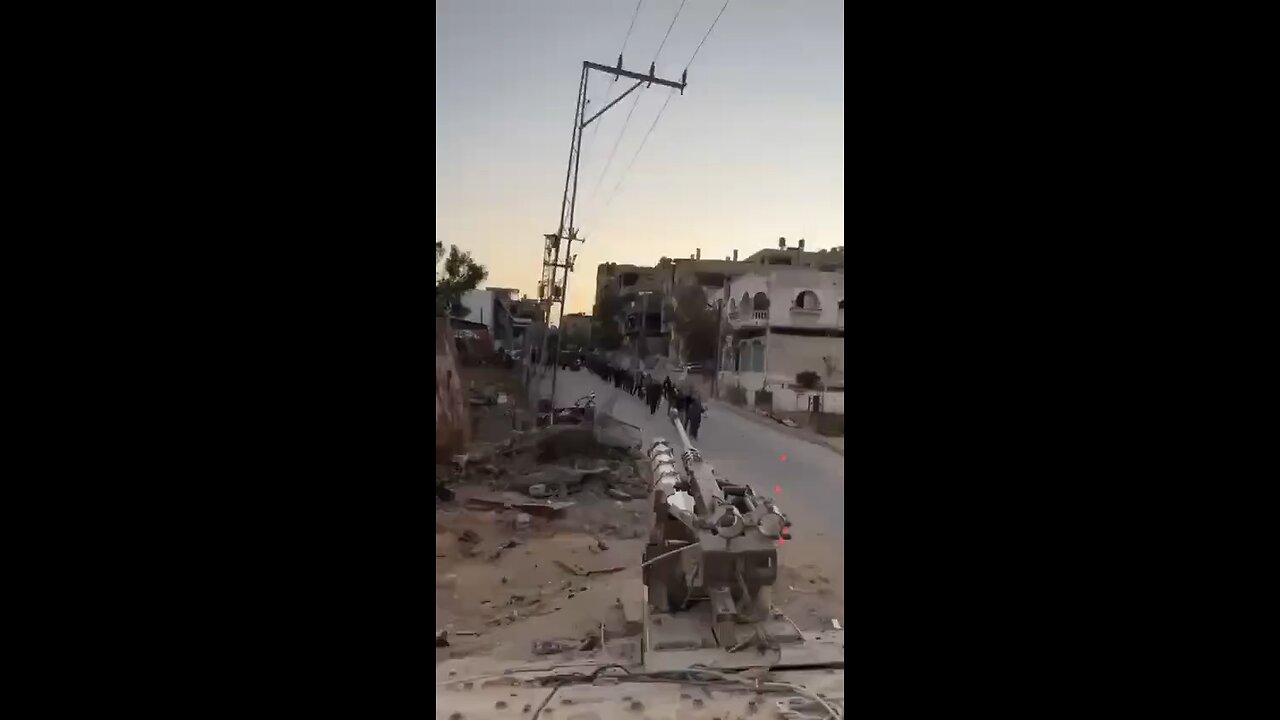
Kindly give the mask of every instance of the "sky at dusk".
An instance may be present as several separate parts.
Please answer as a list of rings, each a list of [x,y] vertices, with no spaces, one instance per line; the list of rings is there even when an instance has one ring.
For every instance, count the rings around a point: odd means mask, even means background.
[[[656,75],[677,80],[688,64],[688,86],[684,94],[657,86],[635,91],[585,130],[580,171],[576,223],[587,243],[574,243],[578,269],[570,276],[566,312],[591,312],[597,263],[655,264],[661,256],[687,257],[700,247],[704,258],[724,258],[737,248],[743,256],[787,238],[789,247],[804,236],[808,250],[844,245],[844,4],[842,0],[732,0],[691,66],[688,60],[725,2],[721,0],[687,0],[657,59]],[[533,296],[540,276],[543,235],[557,230],[582,60],[614,66],[636,8],[636,0],[436,0],[436,153],[435,240],[468,250],[490,271],[485,285],[514,287]],[[625,50],[624,69],[646,73],[682,0],[643,0]],[[588,88],[588,117],[634,83],[592,72]],[[636,151],[670,93],[675,93],[638,156]]]

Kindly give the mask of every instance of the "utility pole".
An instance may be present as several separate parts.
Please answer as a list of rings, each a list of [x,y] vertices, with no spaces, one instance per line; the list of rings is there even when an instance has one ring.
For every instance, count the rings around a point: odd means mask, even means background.
[[[572,132],[559,224],[556,232],[544,235],[545,240],[542,278],[539,284],[540,296],[544,305],[544,328],[549,331],[553,306],[559,301],[559,311],[555,347],[550,356],[552,361],[551,403],[554,411],[556,385],[565,301],[567,297],[568,275],[572,272],[575,257],[571,253],[572,241],[585,242],[585,238],[578,238],[574,223],[581,144],[584,129],[629,94],[644,84],[656,84],[680,90],[682,95],[686,86],[687,68],[680,82],[656,78],[652,64],[648,75],[623,70],[621,55],[615,68],[587,61],[583,62]],[[586,119],[587,90],[589,75],[592,70],[610,75],[637,80],[635,84],[610,103],[590,117]],[[547,356],[546,335],[544,331],[544,356]],[[565,242],[563,256],[561,252],[561,241]]]
[[[722,323],[727,306],[723,298],[716,299],[717,319],[715,339],[714,373],[712,377],[712,399],[718,399],[719,381],[719,374],[721,370],[721,358],[723,354]],[[729,293],[729,284],[726,278],[725,287],[723,293],[726,297]]]

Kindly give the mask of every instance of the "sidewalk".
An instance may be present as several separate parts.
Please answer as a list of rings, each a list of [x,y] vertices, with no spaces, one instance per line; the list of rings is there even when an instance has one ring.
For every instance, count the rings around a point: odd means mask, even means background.
[[[731,412],[760,425],[766,426],[777,431],[820,446],[827,447],[844,456],[845,437],[828,437],[820,435],[808,428],[792,428],[777,422],[765,416],[761,416],[751,409],[734,405],[728,402],[716,399],[709,399],[708,405],[715,408],[719,411]]]

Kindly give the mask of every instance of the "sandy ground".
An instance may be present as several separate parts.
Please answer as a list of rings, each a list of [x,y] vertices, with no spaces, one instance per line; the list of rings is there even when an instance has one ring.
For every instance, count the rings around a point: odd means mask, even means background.
[[[599,632],[601,623],[617,626],[622,619],[617,604],[626,593],[634,593],[640,577],[639,562],[645,541],[645,502],[641,500],[621,501],[606,497],[585,497],[586,491],[571,496],[577,504],[555,520],[534,517],[528,530],[514,529],[515,512],[477,511],[455,506],[437,511],[436,548],[436,627],[450,631],[448,653],[437,652],[438,658],[481,653],[504,659],[533,659],[533,641],[556,639],[580,639]],[[624,567],[622,571],[578,577],[556,564],[556,560],[587,570]],[[475,554],[467,557],[467,545],[457,539],[467,529],[482,537]],[[520,544],[503,551],[495,561],[488,557],[499,544],[514,537]],[[478,636],[457,636],[458,630],[478,632]],[[459,502],[471,494],[460,487]]]
[[[479,510],[466,507],[467,498],[480,495],[520,502],[531,500],[525,494],[497,489],[502,479],[474,477],[454,486],[456,499],[437,503],[435,543],[436,629],[448,632],[448,647],[437,648],[437,662],[451,658],[482,656],[497,660],[528,661],[548,658],[534,652],[535,643],[557,639],[570,646],[589,637],[598,638],[604,624],[607,643],[635,641],[639,628],[628,620],[624,605],[634,606],[644,596],[639,565],[652,519],[647,500],[618,500],[606,494],[606,482],[589,482],[562,499],[575,503],[553,519],[533,516],[527,528],[516,528],[516,510]],[[831,540],[842,543],[842,526],[839,539],[818,536],[790,542],[779,548],[781,564],[772,602],[803,630],[829,628],[834,617],[843,627],[843,566],[833,562]],[[587,570],[624,569],[581,577],[562,567],[556,561]],[[480,435],[497,437],[502,420],[489,423],[481,418]],[[723,456],[718,466],[733,466]],[[517,545],[500,548],[511,540]]]

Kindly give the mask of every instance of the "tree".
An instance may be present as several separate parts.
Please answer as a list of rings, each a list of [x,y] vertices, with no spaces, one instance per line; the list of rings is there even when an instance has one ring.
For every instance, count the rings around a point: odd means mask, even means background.
[[[451,245],[446,258],[443,243],[436,241],[435,248],[437,269],[435,293],[436,301],[436,316],[443,316],[450,313],[457,317],[464,317],[470,311],[461,301],[463,294],[478,287],[487,277],[487,269],[475,262],[469,252],[462,251],[455,245]],[[440,263],[444,258],[442,275]]]
[[[593,345],[598,349],[609,351],[617,350],[621,346],[622,336],[618,328],[618,318],[622,309],[622,303],[616,290],[611,286],[607,286],[601,293],[593,313],[593,330],[591,336]]]
[[[696,284],[688,284],[677,288],[674,298],[675,302],[672,319],[675,333],[680,337],[685,361],[690,362],[704,362],[714,360],[717,347],[718,310],[716,306],[708,303],[702,287]]]
[[[817,372],[807,370],[801,372],[796,375],[796,381],[797,385],[806,390],[812,390],[818,387],[821,378]]]

